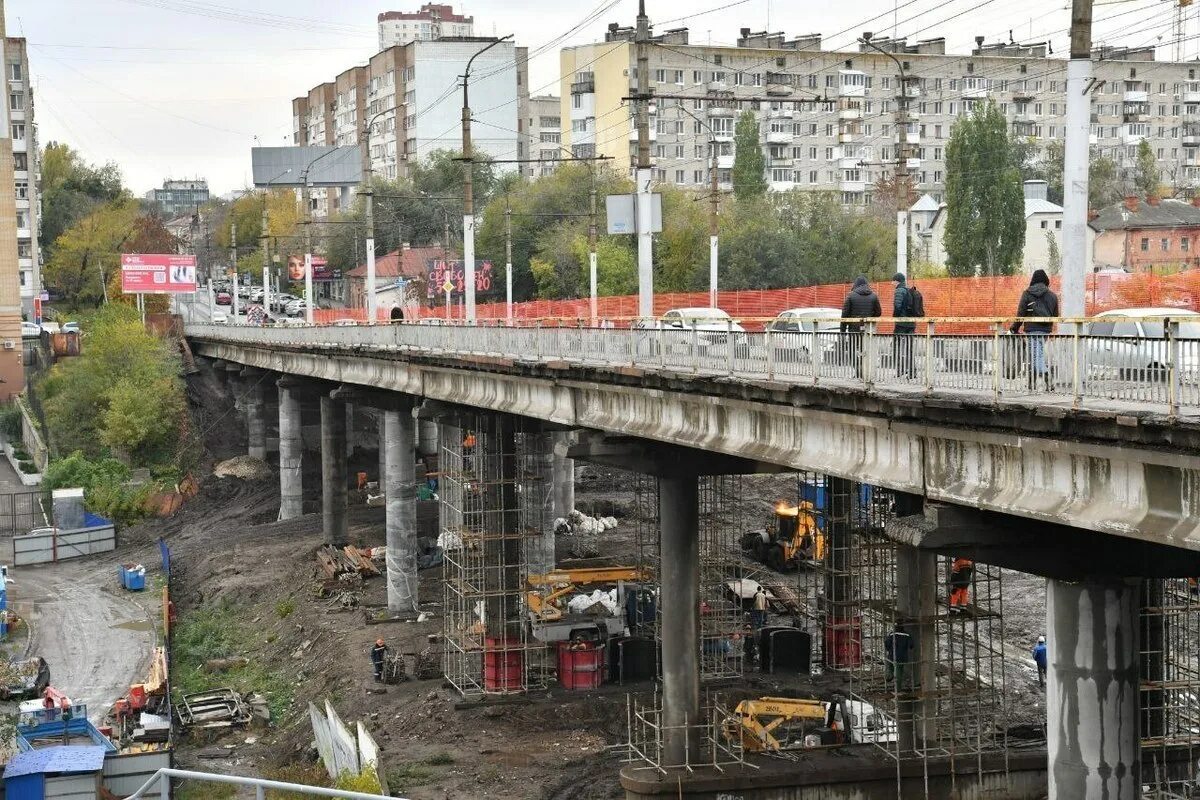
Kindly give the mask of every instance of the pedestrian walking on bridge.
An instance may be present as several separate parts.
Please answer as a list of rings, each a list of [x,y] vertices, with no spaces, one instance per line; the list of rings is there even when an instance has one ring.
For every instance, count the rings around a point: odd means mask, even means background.
[[[865,275],[860,275],[855,280],[852,288],[845,298],[841,315],[841,330],[845,334],[843,351],[846,363],[853,365],[858,378],[863,378],[864,372],[862,361],[862,340],[864,325],[860,320],[868,318],[879,318],[882,314],[879,298],[870,286]]]
[[[1029,363],[1028,382],[1030,391],[1034,391],[1042,384],[1047,392],[1051,389],[1051,376],[1047,363],[1045,348],[1046,337],[1052,332],[1053,324],[1047,321],[1022,322],[1023,318],[1051,318],[1059,316],[1059,304],[1057,296],[1049,287],[1049,278],[1044,270],[1038,268],[1033,274],[1029,285],[1020,296],[1015,319],[1010,329],[1011,333],[1018,334],[1024,324],[1028,347],[1026,355]]]

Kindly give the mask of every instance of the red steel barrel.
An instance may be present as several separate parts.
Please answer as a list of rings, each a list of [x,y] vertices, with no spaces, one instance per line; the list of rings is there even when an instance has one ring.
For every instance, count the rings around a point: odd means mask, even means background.
[[[523,651],[519,639],[504,639],[489,637],[485,640],[484,655],[484,687],[486,692],[504,693],[524,691]]]
[[[564,688],[572,690],[597,688],[602,685],[606,666],[604,645],[596,642],[560,642],[558,649],[558,674],[560,683]]]

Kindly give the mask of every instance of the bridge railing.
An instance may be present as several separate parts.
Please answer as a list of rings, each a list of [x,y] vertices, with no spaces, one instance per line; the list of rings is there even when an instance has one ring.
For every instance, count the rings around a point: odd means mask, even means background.
[[[1044,320],[1058,325],[1055,333],[1010,334],[1011,319],[921,319],[916,333],[899,335],[877,320],[830,321],[814,330],[743,330],[731,321],[725,329],[667,328],[655,324],[617,328],[540,324],[516,326],[419,324],[246,326],[187,325],[190,336],[275,347],[300,347],[418,352],[431,355],[502,358],[523,361],[561,361],[596,367],[633,367],[647,370],[803,384],[886,389],[919,393],[964,393],[989,395],[996,400],[1034,395],[1071,399],[1076,407],[1086,398],[1126,403],[1134,407],[1157,406],[1172,414],[1200,410],[1200,338],[1191,321],[1141,317],[1142,326],[1155,325],[1158,336],[1100,336],[1087,333],[1091,320]],[[941,333],[940,328],[971,332]],[[846,331],[832,327],[847,322]],[[1121,320],[1106,316],[1105,324]]]

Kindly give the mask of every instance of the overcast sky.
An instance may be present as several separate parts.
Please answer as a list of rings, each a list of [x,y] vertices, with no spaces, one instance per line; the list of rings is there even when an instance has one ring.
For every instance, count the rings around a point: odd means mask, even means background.
[[[250,146],[291,143],[291,99],[350,66],[363,63],[377,49],[376,15],[383,10],[416,10],[422,0],[242,0],[5,0],[8,35],[27,37],[41,142],[66,141],[94,162],[117,162],[132,189],[140,194],[166,178],[206,177],[217,194],[248,184]],[[1068,0],[862,0],[838,3],[816,0],[647,0],[651,22],[660,28],[689,26],[693,42],[734,43],[740,27],[825,35],[826,48],[849,46],[863,29],[922,38],[946,36],[948,51],[965,53],[977,35],[998,39],[1051,40],[1056,55],[1067,51]],[[638,0],[589,0],[581,4],[549,0],[473,0],[462,9],[475,17],[477,35],[515,33],[517,44],[546,50],[532,62],[531,90],[557,93],[559,48],[601,39],[607,23],[633,24]],[[1173,16],[1169,0],[1096,0],[1097,40],[1130,45],[1163,44],[1158,57],[1169,58]],[[1188,58],[1200,54],[1200,25],[1193,20],[1185,33]]]

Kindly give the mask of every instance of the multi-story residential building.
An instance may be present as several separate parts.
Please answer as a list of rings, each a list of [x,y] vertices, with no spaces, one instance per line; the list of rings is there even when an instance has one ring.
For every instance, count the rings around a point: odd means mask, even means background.
[[[467,61],[496,40],[489,38],[444,38],[431,41],[420,40],[387,48],[374,55],[366,66],[354,67],[340,74],[334,82],[321,84],[293,101],[293,142],[298,145],[357,145],[370,126],[369,159],[373,175],[393,179],[407,174],[407,165],[440,150],[461,151],[462,94],[459,76],[465,72]],[[522,157],[528,143],[520,128],[519,110],[528,105],[527,49],[500,41],[474,60],[469,88],[473,122],[472,143],[474,153],[510,161]],[[314,215],[322,217],[339,210],[325,199],[324,190],[313,190]]]
[[[426,3],[416,12],[405,12],[389,11],[378,14],[378,33],[380,50],[418,40],[434,40],[446,37],[474,37],[473,18],[454,13],[452,6],[430,3]]]
[[[561,142],[561,101],[559,97],[551,95],[544,95],[529,98],[528,111],[521,121],[528,144],[526,148],[527,158],[537,159],[539,163],[526,164],[522,174],[530,178],[544,176],[553,172],[559,159],[570,156],[569,152],[563,153]]]
[[[16,203],[17,251],[19,270],[19,280],[22,309],[26,316],[32,319],[35,297],[41,293],[40,206],[38,195],[40,179],[39,148],[34,113],[33,94],[25,39],[10,37],[5,42],[5,74],[8,90],[8,103],[12,140],[14,180]]]
[[[21,276],[28,273],[21,266],[28,264],[31,271],[33,252],[36,247],[36,235],[28,195],[28,187],[34,183],[29,157],[29,152],[36,152],[33,128],[24,40],[5,38],[4,3],[0,0],[0,59],[3,63],[10,101],[0,107],[0,185],[14,185],[20,190],[21,182],[25,181],[27,197],[20,205],[27,213],[28,228],[19,228],[19,203],[14,192],[0,191],[0,346],[0,401],[6,402],[24,389],[24,375],[21,330],[22,310]],[[25,157],[24,179],[17,179],[17,164],[15,147],[19,144]],[[17,92],[23,92],[25,104],[21,113],[13,109]],[[22,242],[26,242],[29,250],[22,250]]]
[[[146,193],[145,199],[153,204],[161,217],[168,220],[187,214],[193,214],[201,206],[209,202],[210,194],[206,179],[193,179],[191,180],[165,180],[161,188],[153,189]]]
[[[651,139],[656,180],[685,187],[707,185],[711,148],[716,146],[720,183],[729,188],[735,118],[747,109],[758,116],[769,184],[778,191],[796,188],[838,191],[847,205],[871,204],[875,183],[893,171],[898,158],[900,104],[907,104],[907,163],[917,191],[942,200],[945,177],[945,148],[956,120],[991,99],[1008,118],[1013,132],[1030,138],[1042,147],[1064,137],[1066,60],[1050,57],[1047,44],[978,44],[970,54],[946,54],[943,38],[915,42],[877,38],[872,42],[900,60],[904,77],[891,57],[864,45],[853,51],[823,51],[819,34],[786,41],[783,34],[742,31],[736,46],[690,45],[686,28],[656,36],[649,51],[650,87],[660,98],[651,103]],[[1153,47],[1134,49],[1099,48],[1093,66],[1097,81],[1092,103],[1092,144],[1131,173],[1139,142],[1148,141],[1166,180],[1181,189],[1200,185],[1200,63],[1155,62]],[[629,166],[637,148],[631,103],[622,100],[637,90],[637,68],[632,29],[610,25],[604,42],[566,48],[561,53],[562,143],[578,155],[603,154]]]

